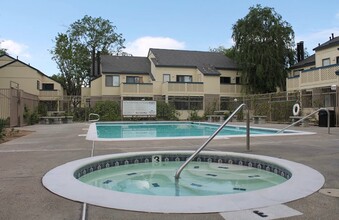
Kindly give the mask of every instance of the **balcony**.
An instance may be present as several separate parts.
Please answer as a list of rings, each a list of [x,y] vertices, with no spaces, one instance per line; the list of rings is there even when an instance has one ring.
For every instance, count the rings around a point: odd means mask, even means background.
[[[120,91],[122,96],[127,95],[153,95],[153,84],[151,83],[122,83],[120,87],[121,89]]]
[[[63,94],[58,90],[40,90],[39,93],[39,99],[42,100],[46,101],[51,100],[57,100],[61,99]]]
[[[242,86],[239,84],[220,84],[220,95],[241,95],[241,90]]]
[[[201,82],[164,82],[162,86],[162,94],[165,95],[179,95],[179,94],[183,95],[194,94],[198,94],[202,95],[204,91],[204,84]]]
[[[316,88],[317,87],[330,86],[334,84],[339,84],[339,64],[334,64],[336,65],[331,65],[323,67],[316,68],[300,72],[300,76],[298,76],[291,78],[287,78],[286,84],[287,88],[287,91]]]

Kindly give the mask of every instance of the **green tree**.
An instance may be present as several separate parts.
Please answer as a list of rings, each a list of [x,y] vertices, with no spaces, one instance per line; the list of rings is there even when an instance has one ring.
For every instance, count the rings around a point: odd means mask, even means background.
[[[218,52],[222,53],[229,58],[234,59],[235,59],[236,53],[235,48],[236,47],[226,48],[223,46],[218,46],[220,47],[210,49],[211,52]]]
[[[60,73],[52,77],[63,85],[68,95],[80,95],[82,86],[88,86],[91,78],[91,70],[92,58],[98,50],[99,51],[104,54],[112,54],[118,52],[120,52],[123,47],[124,40],[121,34],[114,33],[116,28],[111,22],[100,17],[96,18],[87,15],[81,19],[71,24],[66,33],[58,33],[55,39],[55,47],[51,50],[52,58],[57,64]]]
[[[282,19],[281,15],[277,14],[273,8],[265,7],[261,7],[261,5],[257,5],[254,7],[250,7],[249,12],[244,18],[238,20],[234,26],[233,24],[233,32],[232,36],[235,43],[235,59],[242,70],[242,80],[246,85],[246,93],[262,93],[275,92],[277,87],[285,88],[285,81],[287,74],[287,69],[294,61],[294,32],[290,24]]]
[[[0,56],[6,53],[7,49],[3,48],[0,47]],[[1,43],[0,41],[0,45],[1,47]]]
[[[89,52],[85,46],[75,41],[66,34],[59,33],[55,40],[56,40],[56,46],[52,52],[53,56],[52,58],[57,64],[60,73],[51,77],[60,83],[65,89],[68,95],[81,95],[81,86],[88,86],[90,77],[90,71],[91,61],[90,57]]]

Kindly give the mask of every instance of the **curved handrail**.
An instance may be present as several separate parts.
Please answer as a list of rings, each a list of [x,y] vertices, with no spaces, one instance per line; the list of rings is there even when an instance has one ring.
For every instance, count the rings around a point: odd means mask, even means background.
[[[218,129],[208,138],[206,142],[189,157],[179,168],[176,172],[175,177],[176,180],[178,180],[183,169],[202,151],[213,138],[217,135],[232,118],[245,104],[243,103],[232,113]],[[249,132],[249,123],[247,123],[247,129]],[[249,117],[247,117],[247,120],[249,120]]]
[[[297,124],[307,118],[322,110],[325,110],[327,113],[327,120],[328,130],[328,134],[330,134],[330,117],[329,110],[326,108],[321,108],[305,116],[297,121],[286,127],[276,132],[279,133],[280,133],[289,128]]]
[[[95,113],[90,113],[89,116],[89,120],[87,121],[92,122],[96,122],[100,120],[100,115]],[[98,118],[94,119],[91,119],[91,116],[95,116]]]

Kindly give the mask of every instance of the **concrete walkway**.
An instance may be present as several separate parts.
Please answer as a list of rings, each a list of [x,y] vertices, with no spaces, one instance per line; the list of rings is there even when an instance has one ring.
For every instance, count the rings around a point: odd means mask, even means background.
[[[35,131],[28,135],[0,145],[0,220],[27,220],[46,219],[50,220],[69,219],[82,219],[82,203],[71,201],[58,196],[45,189],[41,183],[42,176],[52,168],[70,161],[90,156],[92,143],[80,135],[85,133],[89,125],[85,123],[75,123],[73,124],[47,125],[35,125],[22,128],[22,129]],[[330,189],[339,189],[339,128],[331,128],[331,134],[327,134],[327,128],[315,127],[295,127],[296,130],[312,131],[318,133],[314,135],[282,137],[259,137],[251,138],[251,154],[265,155],[282,158],[305,164],[317,170],[323,174],[326,180],[323,189],[334,194]],[[157,150],[195,150],[206,140],[193,139],[191,140],[150,141],[100,142],[96,143],[94,155],[127,152]],[[339,213],[339,198],[317,192],[305,198],[285,204],[283,207],[289,208],[303,214],[294,216],[287,219],[338,219]],[[86,219],[122,219],[126,220],[131,219],[159,219],[163,220],[172,219],[213,220],[233,219],[232,213],[196,214],[158,214],[134,212],[110,209],[87,205],[87,214]],[[208,145],[207,150],[229,151],[246,153],[245,138],[232,138],[227,140],[214,140]],[[281,128],[286,125],[263,124],[259,126]],[[258,217],[258,219],[277,219],[272,215],[265,218]],[[244,216],[245,211],[237,215]]]

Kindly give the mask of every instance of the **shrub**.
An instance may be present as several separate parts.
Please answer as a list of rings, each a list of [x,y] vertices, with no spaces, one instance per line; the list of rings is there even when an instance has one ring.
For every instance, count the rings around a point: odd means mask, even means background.
[[[195,121],[201,121],[205,118],[198,115],[198,111],[197,110],[193,110],[188,114],[190,114],[188,120]]]
[[[119,120],[121,119],[120,106],[118,102],[112,101],[100,101],[96,103],[93,109],[94,113],[99,114],[100,116],[100,120],[105,121],[114,121]]]
[[[174,106],[163,101],[157,101],[157,120],[178,120],[177,113]]]
[[[86,108],[78,107],[76,108],[74,108],[73,113],[73,121],[85,121],[89,118],[87,118],[90,112],[92,112],[91,108],[85,107]]]
[[[5,134],[6,120],[4,119],[0,119],[0,140],[2,140],[4,138]]]
[[[25,105],[24,108],[24,112],[23,116],[24,120],[25,121],[27,125],[31,125],[35,124],[39,122],[39,118],[38,109],[33,110],[33,112],[31,112],[29,108]]]

